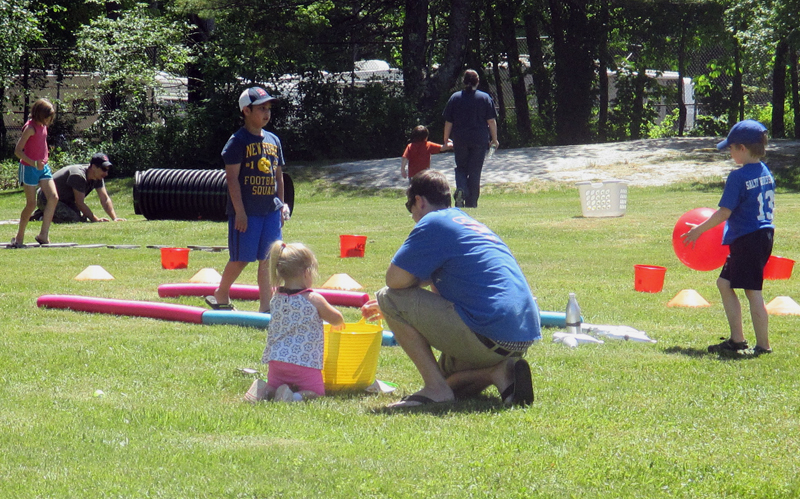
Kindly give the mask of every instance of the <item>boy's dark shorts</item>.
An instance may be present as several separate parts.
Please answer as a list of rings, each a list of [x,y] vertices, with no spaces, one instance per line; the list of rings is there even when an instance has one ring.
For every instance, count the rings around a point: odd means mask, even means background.
[[[759,230],[739,237],[730,244],[730,253],[722,269],[719,277],[728,280],[732,288],[751,290],[763,290],[763,270],[772,252],[773,244],[774,229],[769,228]]]

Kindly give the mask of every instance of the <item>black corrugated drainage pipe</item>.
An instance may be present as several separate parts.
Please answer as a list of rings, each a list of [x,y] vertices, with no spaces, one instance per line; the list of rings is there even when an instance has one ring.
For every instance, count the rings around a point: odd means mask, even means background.
[[[185,170],[156,168],[136,172],[133,190],[134,212],[150,220],[227,220],[226,210],[227,198],[227,183],[224,170]],[[284,199],[293,212],[294,188],[290,177],[284,172]]]

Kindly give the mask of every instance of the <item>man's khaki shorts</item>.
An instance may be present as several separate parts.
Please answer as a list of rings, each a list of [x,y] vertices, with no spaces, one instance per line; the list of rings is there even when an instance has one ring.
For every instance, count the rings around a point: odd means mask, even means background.
[[[393,322],[398,322],[411,326],[423,336],[431,346],[440,351],[439,365],[446,377],[457,372],[494,366],[508,358],[490,350],[463,321],[454,308],[453,303],[430,291],[417,287],[402,289],[391,289],[385,286],[376,295],[381,311],[390,329]]]

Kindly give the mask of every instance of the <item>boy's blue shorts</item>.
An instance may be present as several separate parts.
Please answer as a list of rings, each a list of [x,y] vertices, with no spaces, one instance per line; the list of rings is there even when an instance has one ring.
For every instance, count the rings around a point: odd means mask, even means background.
[[[243,233],[235,229],[235,216],[229,216],[229,226],[228,241],[230,261],[250,262],[266,260],[270,246],[276,241],[282,239],[281,222],[281,211],[275,211],[264,216],[248,216],[247,230]]]
[[[52,173],[49,164],[45,164],[42,170],[39,170],[35,167],[24,164],[20,161],[19,174],[19,179],[22,184],[30,186],[37,186],[41,180],[47,180],[52,179]]]

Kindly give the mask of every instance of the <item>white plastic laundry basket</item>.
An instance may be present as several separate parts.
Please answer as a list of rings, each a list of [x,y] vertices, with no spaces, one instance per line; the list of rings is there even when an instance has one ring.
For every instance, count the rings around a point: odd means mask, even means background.
[[[627,205],[627,193],[628,187],[626,182],[618,180],[610,180],[596,183],[586,181],[576,183],[581,200],[582,215],[585,217],[618,217],[625,214]]]

